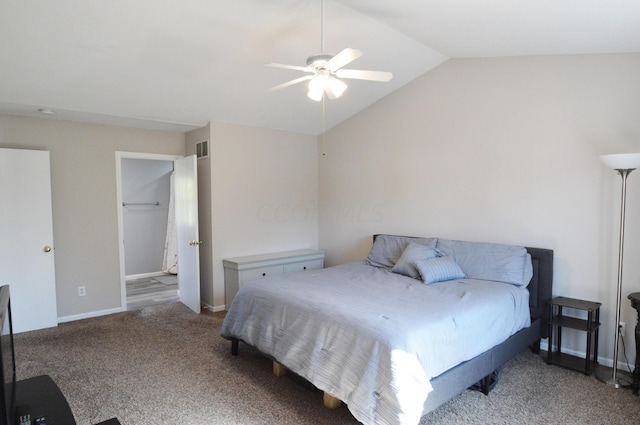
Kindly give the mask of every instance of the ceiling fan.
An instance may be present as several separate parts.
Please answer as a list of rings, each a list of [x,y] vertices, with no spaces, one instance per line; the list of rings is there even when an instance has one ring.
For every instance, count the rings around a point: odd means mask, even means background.
[[[270,88],[268,91],[276,91],[309,80],[308,91],[308,97],[315,101],[321,101],[325,92],[329,99],[338,99],[348,87],[342,79],[353,79],[382,82],[390,81],[393,77],[391,72],[347,69],[342,68],[361,56],[363,52],[352,48],[346,48],[335,55],[320,53],[307,57],[306,66],[301,66],[273,63],[269,63],[264,66],[277,68],[298,70],[309,74]],[[324,0],[321,1],[321,52],[324,52]]]

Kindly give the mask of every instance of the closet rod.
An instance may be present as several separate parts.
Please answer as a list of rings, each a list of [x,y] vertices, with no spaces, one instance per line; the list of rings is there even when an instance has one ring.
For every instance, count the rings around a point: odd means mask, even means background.
[[[159,200],[154,203],[128,203],[122,202],[122,206],[139,205],[144,205],[159,206],[160,204]]]

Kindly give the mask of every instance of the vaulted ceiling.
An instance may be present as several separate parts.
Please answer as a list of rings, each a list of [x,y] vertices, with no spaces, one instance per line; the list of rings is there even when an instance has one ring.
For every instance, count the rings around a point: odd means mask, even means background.
[[[303,75],[298,71],[263,67],[265,63],[274,62],[305,66],[307,57],[321,52],[321,0],[3,0],[0,5],[0,113],[43,117],[39,108],[56,112],[50,118],[179,131],[186,131],[214,121],[315,135],[339,123],[449,59],[506,56],[640,52],[640,0],[325,0],[324,52],[334,54],[349,46],[365,53],[348,67],[393,72],[393,79],[386,83],[348,80],[349,90],[339,99],[326,101],[325,120],[323,124],[322,104],[306,97],[306,84],[298,84],[276,92],[266,91],[271,87]]]

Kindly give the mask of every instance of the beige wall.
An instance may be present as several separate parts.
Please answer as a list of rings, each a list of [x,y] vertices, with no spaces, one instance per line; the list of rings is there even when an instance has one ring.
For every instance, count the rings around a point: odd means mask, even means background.
[[[184,134],[76,123],[45,119],[4,116],[0,115],[0,147],[49,150],[51,159],[53,214],[58,318],[79,316],[121,308],[120,275],[116,195],[115,152],[122,151],[156,153],[179,155],[184,155]],[[86,286],[86,297],[77,297],[77,286]]]
[[[216,123],[195,132],[184,134],[15,117],[0,116],[0,146],[51,151],[58,313],[63,318],[120,308],[120,299],[115,182],[115,150],[180,155],[193,152],[194,142],[210,138],[210,159],[197,165],[206,171],[199,176],[203,202],[210,205],[210,228],[200,227],[211,242],[204,256],[212,261],[203,267],[202,301],[218,310],[225,304],[222,258],[301,248],[320,248],[326,251],[328,266],[366,257],[372,234],[384,232],[522,244],[555,249],[555,294],[603,301],[602,354],[611,358],[617,255],[620,178],[599,163],[598,154],[640,151],[640,55],[576,56],[451,60],[328,132],[325,142],[309,136]],[[632,260],[640,254],[640,174],[629,177],[626,258],[622,320],[632,325],[636,318],[626,299],[626,294],[640,290],[640,264]],[[583,352],[583,334],[564,335],[568,346]],[[87,297],[76,296],[79,285],[87,286]],[[631,326],[627,326],[627,341],[632,341]],[[633,360],[633,343],[626,344]]]
[[[602,301],[601,355],[612,358],[616,280],[620,178],[600,163],[599,154],[640,151],[640,54],[450,60],[329,132],[320,147],[326,154],[319,159],[320,248],[326,251],[328,265],[365,258],[374,233],[391,233],[510,243],[555,249],[554,294]],[[634,260],[640,256],[640,172],[629,177],[627,238],[622,320],[633,325],[636,316],[625,295],[640,290],[640,263]],[[571,349],[584,352],[584,333],[565,333],[562,341]],[[632,326],[627,326],[627,349],[633,357]]]
[[[213,300],[205,300],[217,309],[224,305],[224,279],[222,258],[307,248],[317,248],[318,240],[317,212],[318,176],[317,141],[315,137],[277,131],[215,123],[211,123],[210,155],[211,167],[213,270]]]
[[[186,134],[143,130],[41,119],[0,116],[0,147],[49,150],[51,154],[53,208],[58,316],[64,320],[89,316],[117,310],[121,307],[116,196],[115,151],[176,155],[194,154],[196,141],[210,139],[210,158],[198,161],[199,174],[200,234],[205,243],[201,248],[201,295],[204,303],[215,310],[224,309],[224,283],[222,259],[226,257],[303,248],[318,248],[317,209],[317,144],[316,137],[230,125],[214,124]],[[88,289],[85,297],[77,297],[77,287],[83,285]]]

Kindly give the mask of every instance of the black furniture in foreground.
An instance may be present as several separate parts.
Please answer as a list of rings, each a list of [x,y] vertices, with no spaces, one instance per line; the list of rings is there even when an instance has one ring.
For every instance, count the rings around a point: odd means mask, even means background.
[[[23,380],[17,381],[16,386],[16,418],[24,414],[30,414],[32,422],[41,417],[45,417],[47,425],[76,425],[75,419],[68,403],[65,397],[57,385],[49,375],[43,375]],[[112,418],[95,425],[121,425],[117,418]]]
[[[632,388],[635,395],[639,395],[640,385],[640,292],[635,293],[631,293],[628,297],[631,301],[632,307],[638,311],[638,321],[635,328],[636,359],[635,364],[635,368],[633,374],[633,381]]]
[[[549,346],[547,354],[547,363],[557,365],[575,370],[580,371],[588,375],[592,373],[598,363],[598,353],[599,311],[601,303],[582,300],[564,297],[556,297],[549,301]],[[561,352],[562,327],[580,330],[586,332],[586,355],[584,359]],[[587,318],[586,320],[564,315],[562,307],[585,311],[587,312]],[[552,346],[555,329],[556,349],[554,352]]]
[[[101,422],[98,424],[95,425],[121,425],[117,418],[113,418],[106,421]]]
[[[16,418],[24,414],[30,414],[32,421],[40,417],[45,417],[47,425],[75,425],[76,423],[69,405],[65,397],[52,378],[47,375],[43,375],[22,380],[16,382]]]

